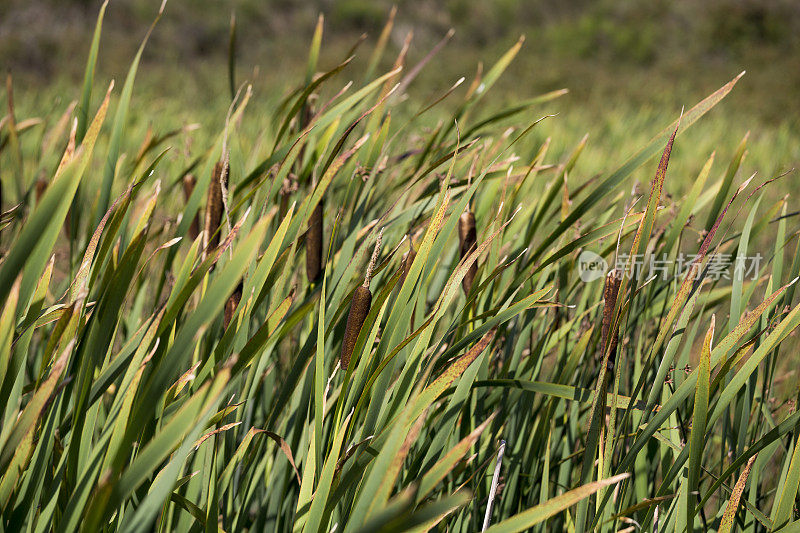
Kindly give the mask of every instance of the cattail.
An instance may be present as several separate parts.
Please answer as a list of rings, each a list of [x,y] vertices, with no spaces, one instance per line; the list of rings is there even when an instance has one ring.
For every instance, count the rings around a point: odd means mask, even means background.
[[[359,334],[369,312],[371,306],[372,294],[369,287],[373,271],[376,264],[380,250],[383,230],[382,229],[377,238],[371,259],[369,263],[363,284],[356,289],[352,297],[350,310],[348,314],[346,326],[341,350],[340,361],[340,366],[343,371],[348,368]]]
[[[182,181],[184,198],[187,202],[192,194],[196,185],[196,177],[190,173],[184,176]],[[189,237],[193,242],[199,234],[199,215],[196,213],[190,225],[188,232]]]
[[[322,257],[323,247],[323,202],[321,201],[313,211],[309,220],[306,235],[306,270],[308,281],[312,282],[317,280],[323,271]]]
[[[224,213],[222,185],[222,179],[227,188],[228,172],[221,161],[216,163],[213,172],[211,182],[209,185],[205,215],[204,226],[204,248],[206,253],[210,253],[219,246],[220,239],[220,235],[219,231]]]
[[[618,270],[613,269],[606,276],[603,294],[604,304],[602,322],[602,348],[601,357],[604,357],[608,347],[609,354],[607,368],[609,372],[613,371],[615,361],[618,338],[618,324],[612,329],[615,308],[622,277]]]
[[[231,322],[235,312],[241,300],[243,288],[243,283],[240,281],[236,288],[225,303],[224,314],[223,329],[227,330],[227,329]]]
[[[460,254],[462,260],[475,250],[477,239],[475,216],[468,208],[459,218],[458,228],[460,248]],[[471,264],[462,281],[462,285],[465,295],[469,293],[477,273],[478,266],[477,259]]]

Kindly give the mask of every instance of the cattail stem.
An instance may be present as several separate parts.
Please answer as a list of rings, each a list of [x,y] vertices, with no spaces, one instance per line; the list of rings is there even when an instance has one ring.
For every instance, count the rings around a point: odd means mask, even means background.
[[[490,524],[492,508],[496,495],[504,452],[506,445],[506,441],[502,440],[499,448],[489,496],[485,513],[482,529],[481,531],[486,531]]]
[[[370,283],[375,266],[376,266],[382,242],[383,229],[381,229],[377,237],[376,241],[370,261],[367,267],[365,278],[363,283],[363,287],[369,288]]]

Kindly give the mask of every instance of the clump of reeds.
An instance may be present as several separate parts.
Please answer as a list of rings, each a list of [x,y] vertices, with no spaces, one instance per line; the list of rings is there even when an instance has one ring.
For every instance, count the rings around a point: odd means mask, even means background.
[[[192,174],[186,174],[183,178],[182,182],[184,198],[187,202],[194,191],[196,184],[196,177]],[[188,230],[189,237],[193,242],[199,234],[199,217],[196,213]]]
[[[465,211],[459,218],[458,225],[458,229],[460,248],[460,256],[463,261],[468,255],[474,251],[477,241],[476,222],[474,214],[468,205]],[[469,294],[471,288],[477,273],[478,266],[477,259],[470,265],[462,281],[462,287],[465,295]]]
[[[243,289],[243,282],[240,281],[234,291],[229,297],[225,304],[224,310],[223,329],[227,330],[227,329],[231,322],[235,312],[241,300]]]
[[[218,247],[220,240],[220,228],[224,214],[223,187],[227,188],[228,176],[228,170],[225,164],[221,160],[215,164],[210,184],[208,189],[207,200],[204,223],[204,248],[206,253],[210,253]]]
[[[601,357],[604,357],[608,350],[608,359],[607,368],[609,372],[613,371],[615,362],[618,339],[618,333],[619,325],[614,325],[614,312],[617,300],[622,277],[621,271],[613,269],[606,275],[603,293],[604,305],[602,319],[602,329],[601,334],[602,338],[601,347],[602,345]]]
[[[340,366],[343,371],[347,369],[360,332],[370,310],[372,298],[372,294],[369,287],[373,271],[377,263],[381,245],[383,230],[381,230],[378,235],[370,261],[368,265],[363,284],[355,289],[351,302],[351,306],[348,314],[344,337],[342,343],[340,358]]]

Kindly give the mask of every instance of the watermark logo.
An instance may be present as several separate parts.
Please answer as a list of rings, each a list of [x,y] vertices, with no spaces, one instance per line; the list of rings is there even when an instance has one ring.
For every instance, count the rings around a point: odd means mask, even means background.
[[[703,262],[704,256],[680,253],[675,257],[648,255],[638,255],[620,254],[616,257],[613,268],[627,278],[659,278],[663,280],[684,276],[691,273],[694,280],[700,279],[701,276],[715,281],[724,280],[744,279],[757,280],[764,257],[759,254],[748,256],[734,256],[724,253],[713,254]],[[584,282],[590,282],[603,278],[610,268],[606,260],[595,252],[583,250],[578,257],[579,278]]]
[[[588,250],[584,250],[579,254],[578,261],[579,277],[584,282],[589,282],[603,278],[608,270],[608,265],[604,258],[592,251]]]

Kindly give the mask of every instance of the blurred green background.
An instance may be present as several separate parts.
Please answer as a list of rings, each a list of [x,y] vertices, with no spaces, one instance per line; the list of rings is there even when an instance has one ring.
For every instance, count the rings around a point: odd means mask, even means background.
[[[459,90],[465,91],[480,61],[489,66],[524,33],[525,46],[485,103],[493,108],[565,86],[571,93],[546,105],[534,119],[547,112],[559,114],[536,134],[553,137],[552,153],[563,153],[588,132],[590,141],[581,163],[588,172],[609,168],[636,150],[670,120],[745,69],[747,73],[727,99],[675,147],[672,192],[681,192],[714,149],[721,161],[727,161],[744,135],[750,130],[749,153],[741,174],[758,171],[762,178],[797,165],[800,156],[800,3],[793,0],[653,0],[645,2],[597,0],[505,0],[477,2],[472,0],[419,0],[396,3],[397,14],[384,67],[388,68],[410,31],[413,35],[407,65],[415,65],[452,27],[456,34],[408,90],[409,97],[423,101],[443,92],[462,75],[468,79]],[[218,125],[229,105],[227,62],[230,16],[237,14],[237,82],[250,81],[254,84],[254,106],[270,106],[301,82],[308,46],[319,12],[326,16],[320,69],[328,69],[341,60],[363,32],[368,35],[355,60],[365,63],[394,3],[387,0],[170,0],[147,48],[137,80],[131,121],[143,130],[154,122],[161,131],[192,122]],[[14,76],[18,107],[23,117],[60,113],[77,94],[100,0],[2,0],[0,6],[0,56]],[[113,77],[120,82],[161,0],[110,0],[99,59],[98,86]],[[340,87],[350,78],[347,70],[339,76]]]

